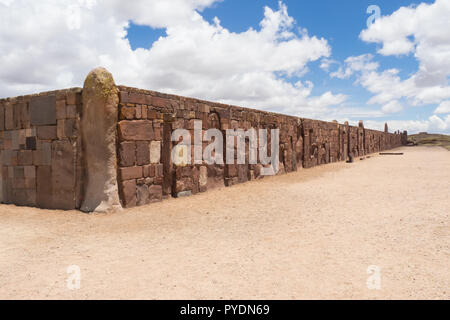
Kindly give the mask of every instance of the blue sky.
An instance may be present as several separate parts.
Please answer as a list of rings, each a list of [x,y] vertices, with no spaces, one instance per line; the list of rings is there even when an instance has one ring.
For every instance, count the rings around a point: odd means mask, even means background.
[[[149,89],[317,119],[357,122],[363,119],[368,127],[383,129],[386,120],[393,129],[450,133],[450,4],[449,0],[428,0],[418,1],[396,0],[371,1],[361,0],[319,0],[315,1],[275,0],[135,0],[124,7],[120,0],[73,0],[25,2],[14,0],[0,0],[0,19],[7,28],[0,28],[0,70],[0,96],[11,96],[72,86],[81,86],[85,76],[91,69],[100,65],[110,70],[118,83]],[[382,17],[368,27],[367,21],[370,16],[367,10],[370,5],[378,5]]]
[[[376,53],[381,45],[376,43],[368,43],[361,40],[359,36],[362,30],[367,28],[367,20],[371,14],[367,14],[367,8],[371,5],[378,5],[382,16],[390,15],[403,6],[411,6],[416,7],[420,2],[431,3],[435,1],[416,1],[400,0],[378,1],[335,1],[331,0],[313,1],[304,1],[286,0],[282,2],[288,7],[289,15],[296,20],[296,25],[302,28],[306,28],[309,34],[326,39],[331,47],[332,52],[331,59],[342,62],[348,57],[366,54],[373,54],[380,65],[379,71],[394,68],[398,69],[400,78],[404,81],[418,70],[419,63],[413,53],[385,56]],[[264,17],[264,7],[278,8],[278,0],[263,1],[265,0],[253,1],[226,0],[215,4],[199,13],[212,24],[214,17],[219,17],[222,26],[232,32],[239,33],[244,32],[250,28],[259,29],[259,23]],[[321,60],[308,63],[309,72],[299,78],[311,80],[314,84],[313,95],[320,95],[330,90],[348,95],[347,105],[357,107],[363,106],[369,110],[377,111],[380,105],[366,105],[372,94],[356,82],[355,78],[341,79],[330,77],[328,72],[320,68]],[[150,48],[154,42],[165,35],[165,29],[159,29],[137,25],[131,22],[127,36],[133,49],[140,48]],[[424,104],[419,108],[405,108],[400,112],[377,117],[377,121],[400,120],[421,120],[433,114],[437,104]],[[298,81],[297,76],[286,80],[293,82]]]

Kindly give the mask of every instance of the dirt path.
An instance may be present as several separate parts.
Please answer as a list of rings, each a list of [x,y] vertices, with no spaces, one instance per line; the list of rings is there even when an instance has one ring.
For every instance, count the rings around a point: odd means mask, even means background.
[[[49,211],[0,205],[0,299],[22,298],[67,299],[108,298],[179,299],[306,299],[317,298],[358,299],[362,298],[417,299],[450,298],[450,152],[440,148],[401,148],[405,156],[378,156],[351,164],[339,163],[209,192],[189,198],[173,199],[154,205],[125,211],[119,214],[89,216],[76,212]],[[381,290],[369,290],[366,285],[367,269],[371,264],[381,268]],[[76,264],[81,270],[81,289],[72,291],[67,289],[67,267]]]

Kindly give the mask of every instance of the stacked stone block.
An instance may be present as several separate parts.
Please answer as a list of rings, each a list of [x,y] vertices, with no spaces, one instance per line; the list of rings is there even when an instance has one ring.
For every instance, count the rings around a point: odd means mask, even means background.
[[[268,129],[279,129],[279,174],[287,173],[324,164],[347,160],[349,156],[358,157],[400,146],[407,143],[407,133],[391,133],[365,129],[362,123],[357,126],[300,118],[166,94],[122,86],[117,86],[118,99],[111,100],[114,107],[118,104],[117,129],[117,138],[112,147],[117,143],[116,157],[111,167],[114,173],[117,165],[117,182],[122,207],[131,207],[149,204],[171,196],[176,197],[192,195],[222,186],[230,186],[261,178],[262,164],[249,164],[249,157],[252,145],[246,137],[245,164],[208,164],[202,160],[195,162],[193,140],[191,150],[191,163],[186,162],[176,165],[172,162],[171,154],[174,149],[185,157],[189,153],[179,146],[180,141],[171,141],[172,133],[178,129],[187,129],[194,140],[196,122],[202,121],[202,135],[209,129],[217,129],[224,138],[223,160],[226,161],[226,129]],[[83,201],[86,178],[84,164],[88,155],[84,154],[81,137],[82,130],[80,121],[82,109],[82,89],[76,88],[0,100],[0,201],[4,203],[54,209],[78,209]],[[272,138],[269,133],[267,148],[270,156]],[[210,142],[202,141],[201,154]],[[237,145],[235,144],[235,158],[237,159]],[[96,121],[85,117],[83,121]]]
[[[161,161],[163,126],[163,113],[159,112],[153,108],[153,103],[151,97],[143,94],[128,92],[120,92],[119,117],[118,127],[119,141],[118,149],[119,173],[119,190],[124,208],[143,205],[153,202],[161,201],[163,196],[163,165]],[[159,103],[155,100],[155,104]]]
[[[52,209],[74,209],[78,207],[81,193],[82,166],[80,157],[81,147],[78,137],[80,101],[80,89],[71,89],[13,98],[4,99],[0,101],[0,122],[1,182],[1,202]]]

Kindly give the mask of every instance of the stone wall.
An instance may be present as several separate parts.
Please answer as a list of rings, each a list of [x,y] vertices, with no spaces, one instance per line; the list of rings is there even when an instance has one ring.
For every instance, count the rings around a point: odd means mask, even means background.
[[[90,169],[104,165],[95,162],[100,151],[99,141],[112,141],[112,154],[102,161],[112,168],[112,182],[107,179],[96,188],[107,195],[118,191],[122,207],[131,207],[144,205],[171,197],[189,196],[222,186],[230,186],[261,178],[262,164],[249,164],[250,148],[257,148],[246,139],[245,164],[208,164],[202,161],[192,164],[174,165],[171,156],[174,147],[178,151],[180,141],[171,141],[172,133],[178,129],[188,129],[193,138],[195,125],[201,121],[203,133],[208,129],[216,129],[225,137],[226,129],[280,129],[279,174],[287,173],[324,164],[346,160],[397,147],[407,143],[407,134],[381,132],[364,128],[362,121],[358,126],[300,118],[222,104],[122,86],[117,86],[117,92],[111,75],[105,69],[97,69],[90,73],[91,81],[86,81],[84,89],[76,88],[0,100],[0,199],[2,203],[53,209],[80,209],[88,211],[107,211],[111,201],[102,196],[84,209],[80,207],[89,197],[84,195],[92,184],[101,180]],[[94,139],[91,147],[89,137],[106,125],[95,119],[101,115],[112,120],[113,131],[98,132],[99,139]],[[112,85],[115,90],[108,89],[108,96],[104,91]],[[195,151],[193,146],[190,157],[194,158]],[[203,149],[211,142],[203,141]],[[117,132],[113,129],[117,118]],[[267,144],[271,145],[270,135]],[[103,204],[96,206],[101,199]]]
[[[174,130],[182,128],[188,130],[193,138],[195,121],[201,121],[203,133],[208,129],[219,129],[225,138],[226,129],[280,129],[280,174],[287,173],[324,164],[347,160],[349,156],[357,157],[401,146],[405,136],[398,133],[394,134],[365,129],[362,122],[356,127],[345,124],[300,118],[222,104],[122,86],[118,86],[120,96],[118,129],[119,135],[118,153],[119,165],[119,188],[123,206],[128,207],[143,205],[171,196],[175,197],[192,195],[220,186],[228,186],[262,178],[260,172],[263,166],[259,164],[220,164],[209,165],[204,162],[190,165],[174,166],[170,155],[178,142],[171,142],[171,135]],[[249,144],[246,140],[246,163],[248,163]],[[194,149],[191,149],[191,163],[194,163]],[[203,151],[209,142],[203,142]]]
[[[0,198],[2,203],[30,206],[51,209],[74,209],[79,207],[82,182],[81,145],[79,139],[79,125],[81,102],[80,95],[82,89],[75,88],[66,90],[57,91],[0,100],[0,163],[1,167],[0,192]]]

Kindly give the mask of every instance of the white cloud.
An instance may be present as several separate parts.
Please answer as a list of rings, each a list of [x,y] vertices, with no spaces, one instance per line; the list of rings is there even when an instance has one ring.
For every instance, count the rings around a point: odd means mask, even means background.
[[[445,134],[450,132],[450,114],[444,119],[434,115],[425,120],[393,120],[387,121],[389,127],[389,131],[392,132],[399,130],[403,133],[403,130],[407,130],[409,134],[420,133],[418,132],[441,133]],[[365,126],[379,130],[383,130],[385,121],[367,120],[369,121],[365,121]]]
[[[378,20],[367,29],[361,32],[360,38],[367,42],[374,42],[382,45],[378,52],[383,55],[390,55],[413,54],[419,63],[419,70],[407,80],[402,81],[394,80],[399,83],[390,90],[396,93],[396,97],[403,96],[413,99],[415,104],[430,103],[439,103],[440,99],[450,98],[450,88],[448,80],[450,73],[450,36],[448,32],[450,28],[450,0],[437,0],[432,4],[423,3],[416,7],[402,7],[391,15],[383,17]]]
[[[436,114],[450,114],[450,100],[446,100],[448,101],[444,101],[440,104],[439,105],[434,112]]]
[[[387,113],[395,113],[399,112],[403,110],[403,107],[397,100],[393,100],[383,106],[382,108],[382,112]]]
[[[312,96],[313,84],[307,81],[299,81],[294,84],[289,81],[291,76],[302,76],[308,71],[307,64],[330,56],[331,50],[326,40],[308,35],[307,31],[299,28],[289,15],[286,6],[280,2],[278,10],[265,7],[264,17],[258,29],[249,28],[246,32],[235,33],[221,26],[219,19],[214,19],[213,23],[205,22],[200,11],[218,1],[212,0],[153,0],[149,1],[137,0],[127,6],[120,0],[38,1],[31,2],[16,0],[5,6],[0,4],[0,51],[2,55],[0,62],[0,96],[11,96],[72,86],[80,86],[88,72],[101,64],[113,73],[117,83],[245,106],[261,108],[305,116],[325,116],[329,106],[340,104],[347,98],[343,95],[327,92],[320,96]],[[132,50],[126,36],[129,21],[159,28],[165,28],[166,35],[154,42],[151,48]]]

